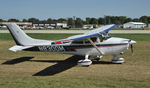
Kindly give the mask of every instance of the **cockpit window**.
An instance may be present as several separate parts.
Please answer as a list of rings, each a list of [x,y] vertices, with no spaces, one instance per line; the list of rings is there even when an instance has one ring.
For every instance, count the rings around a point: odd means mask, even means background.
[[[103,34],[100,36],[99,37],[101,42],[103,42],[103,41],[108,39],[111,38],[111,35],[107,33],[108,34]]]

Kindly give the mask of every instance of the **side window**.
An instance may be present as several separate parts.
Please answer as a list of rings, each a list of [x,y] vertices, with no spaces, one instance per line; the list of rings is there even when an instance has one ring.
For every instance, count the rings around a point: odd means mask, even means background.
[[[97,38],[95,37],[91,38],[91,39],[94,43],[97,42]]]
[[[103,42],[103,36],[101,35],[97,38],[99,38],[100,42]]]
[[[87,44],[91,43],[87,40],[80,40],[82,41],[76,41],[72,43],[74,44]],[[92,41],[93,41],[93,40],[92,39]]]
[[[83,44],[83,41],[74,41],[76,42],[72,42],[75,44]]]
[[[100,42],[104,42],[102,41],[109,39],[111,36],[108,34],[103,34],[99,36]]]

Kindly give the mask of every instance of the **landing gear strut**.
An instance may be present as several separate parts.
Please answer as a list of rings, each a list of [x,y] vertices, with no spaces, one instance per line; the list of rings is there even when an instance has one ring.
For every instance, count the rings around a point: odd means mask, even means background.
[[[112,58],[112,63],[117,64],[121,64],[125,62],[124,58],[120,58],[120,55],[114,55],[113,60]]]
[[[94,60],[99,61],[103,56],[98,56],[93,59]]]
[[[84,60],[80,60],[78,61],[78,65],[83,66],[88,66],[92,64],[92,61],[88,59],[89,55],[86,55]]]

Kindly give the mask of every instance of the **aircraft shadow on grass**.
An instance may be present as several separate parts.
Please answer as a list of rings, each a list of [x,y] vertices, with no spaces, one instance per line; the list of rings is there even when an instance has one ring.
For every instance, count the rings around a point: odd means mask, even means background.
[[[42,60],[33,60],[31,61],[40,62],[44,62],[55,63],[57,63],[53,65],[48,67],[41,71],[33,75],[34,76],[50,76],[60,73],[69,69],[77,65],[77,61],[81,59],[81,56],[73,56],[71,57],[67,58],[69,59],[63,60],[46,60],[48,61]]]
[[[22,57],[18,58],[8,61],[7,61],[1,64],[11,65],[16,64],[27,61],[36,62],[44,62],[53,63],[57,63],[53,65],[48,67],[37,73],[33,74],[33,76],[52,76],[54,75],[62,72],[72,68],[73,67],[77,65],[78,60],[82,59],[80,58],[85,58],[81,56],[74,56],[70,57],[65,60],[30,60],[35,57]],[[101,61],[93,61],[92,64],[112,64],[111,62]]]
[[[21,57],[19,58],[18,58],[7,61],[1,64],[6,65],[10,65],[17,64],[23,62],[28,61],[33,58],[35,57]]]
[[[74,56],[70,57],[68,59],[64,60],[32,60],[30,61],[39,62],[45,62],[54,63],[58,63],[56,64],[55,64],[46,68],[43,70],[33,75],[34,76],[50,76],[60,73],[69,69],[77,65],[78,60],[82,59],[80,58],[84,58],[86,57],[78,56]],[[100,61],[96,62],[98,61],[93,61],[93,64],[113,64],[110,62]]]

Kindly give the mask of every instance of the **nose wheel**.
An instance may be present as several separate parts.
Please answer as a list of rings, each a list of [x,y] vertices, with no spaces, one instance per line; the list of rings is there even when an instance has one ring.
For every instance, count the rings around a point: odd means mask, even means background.
[[[112,63],[117,64],[121,64],[125,62],[124,58],[120,58],[120,55],[114,55],[113,60],[112,58]]]
[[[78,61],[78,65],[81,66],[86,66],[86,67],[92,64],[92,61],[88,59],[89,55],[87,55],[86,54],[85,59],[81,60]]]

